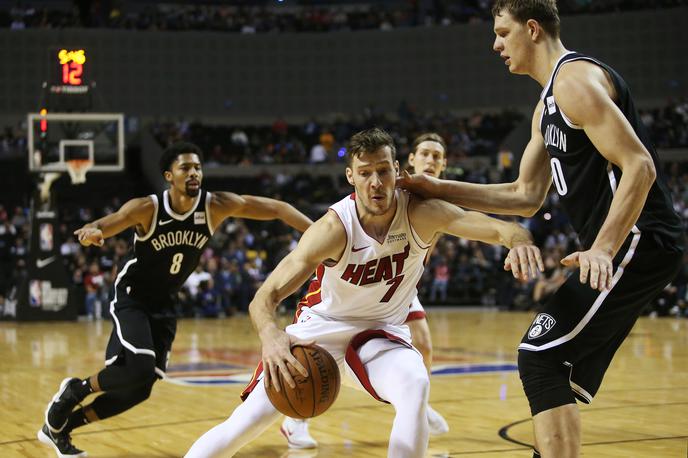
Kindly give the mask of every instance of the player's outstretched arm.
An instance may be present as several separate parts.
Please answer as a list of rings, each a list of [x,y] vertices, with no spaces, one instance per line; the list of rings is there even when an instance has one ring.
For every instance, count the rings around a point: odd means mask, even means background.
[[[517,180],[511,183],[490,184],[486,185],[440,179],[423,174],[410,175],[405,171],[397,180],[397,186],[426,197],[443,199],[463,207],[491,213],[526,216],[533,216],[541,206],[551,185],[551,175],[549,161],[539,126],[542,105],[540,101],[534,111],[531,127],[531,138],[524,151]]]
[[[623,172],[606,218],[590,250],[573,253],[562,260],[562,264],[580,266],[580,283],[589,282],[592,288],[601,290],[611,287],[613,272],[612,260],[620,248],[639,217],[656,176],[656,170],[651,156],[614,100],[615,90],[604,70],[597,66],[586,62],[573,62],[563,66],[553,88],[555,98],[561,110],[576,124],[581,127],[599,152],[610,162],[620,168]]]
[[[105,239],[113,236],[131,227],[138,227],[141,233],[146,233],[149,229],[153,219],[155,210],[155,205],[150,197],[142,197],[133,199],[125,203],[118,211],[85,225],[74,232],[79,242],[84,246],[96,245],[97,246],[102,246]]]
[[[494,244],[499,244],[511,249],[506,257],[504,268],[512,271],[514,277],[523,279],[534,278],[538,272],[544,270],[544,266],[539,249],[533,244],[532,237],[529,231],[518,224],[497,219],[475,211],[467,211],[445,201],[437,199],[420,200],[414,199],[411,204],[410,211],[410,221],[420,237],[424,240],[431,240],[437,232],[444,233],[468,239]]]
[[[346,246],[346,231],[334,212],[330,211],[317,221],[304,233],[295,249],[281,261],[259,289],[249,306],[249,314],[262,343],[262,358],[265,383],[267,387],[271,382],[277,391],[280,385],[273,380],[279,370],[290,387],[296,386],[289,370],[289,366],[307,376],[306,370],[292,355],[290,350],[291,344],[304,343],[294,339],[278,328],[275,316],[275,310],[280,301],[296,291],[313,273],[320,263],[329,260],[338,260]]]
[[[288,203],[274,199],[249,195],[239,195],[228,192],[216,192],[212,193],[211,208],[212,219],[213,223],[218,225],[225,219],[230,216],[257,220],[267,220],[280,219],[286,224],[302,232],[303,232],[313,223],[312,220]]]

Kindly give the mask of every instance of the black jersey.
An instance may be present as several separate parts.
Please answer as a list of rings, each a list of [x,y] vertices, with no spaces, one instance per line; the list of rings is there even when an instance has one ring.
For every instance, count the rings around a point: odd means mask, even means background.
[[[168,308],[173,304],[177,293],[197,265],[202,254],[212,235],[209,206],[210,202],[210,192],[200,192],[192,209],[184,214],[178,214],[171,208],[168,191],[164,191],[161,195],[150,195],[155,204],[154,218],[148,232],[142,236],[135,233],[133,249],[120,266],[115,286],[127,292],[129,296],[153,310]]]
[[[571,51],[561,57],[555,67],[550,78],[541,95],[543,108],[540,126],[550,160],[553,182],[565,210],[585,250],[590,248],[607,216],[616,187],[621,177],[621,170],[605,159],[597,150],[581,127],[572,123],[561,110],[554,99],[553,83],[562,65],[572,61],[585,60],[601,67],[611,76],[618,98],[616,103],[651,156],[657,171],[657,178],[651,188],[645,205],[633,229],[651,232],[663,242],[672,245],[681,245],[682,229],[680,218],[673,209],[671,197],[661,170],[657,154],[650,141],[649,135],[639,117],[626,82],[613,69],[593,58]]]

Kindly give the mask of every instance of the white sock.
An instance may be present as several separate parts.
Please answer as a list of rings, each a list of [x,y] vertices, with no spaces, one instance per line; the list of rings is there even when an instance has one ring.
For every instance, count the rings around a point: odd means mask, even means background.
[[[211,429],[197,439],[185,456],[187,458],[204,458],[220,456],[232,456],[242,447],[254,439],[282,415],[275,409],[267,397],[262,379],[245,401],[236,408],[227,420]]]

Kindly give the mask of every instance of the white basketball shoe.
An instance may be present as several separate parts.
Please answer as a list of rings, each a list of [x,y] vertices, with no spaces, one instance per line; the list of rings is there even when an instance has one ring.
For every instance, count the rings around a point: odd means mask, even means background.
[[[280,432],[287,438],[289,448],[296,449],[305,449],[316,448],[318,445],[317,441],[310,435],[307,420],[299,420],[286,417],[285,418],[280,428]]]
[[[427,407],[427,417],[429,425],[429,431],[431,435],[436,436],[443,435],[449,431],[449,426],[445,419],[436,411],[428,404]]]

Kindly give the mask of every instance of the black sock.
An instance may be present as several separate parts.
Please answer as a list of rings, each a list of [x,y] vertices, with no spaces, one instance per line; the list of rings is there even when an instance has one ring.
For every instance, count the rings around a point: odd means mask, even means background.
[[[90,378],[87,378],[77,383],[72,383],[70,387],[73,393],[77,396],[79,400],[82,400],[88,396],[93,390],[90,383]]]
[[[72,412],[69,417],[65,427],[63,431],[69,433],[74,429],[89,423],[88,419],[85,417],[83,408],[79,408],[79,409]]]

